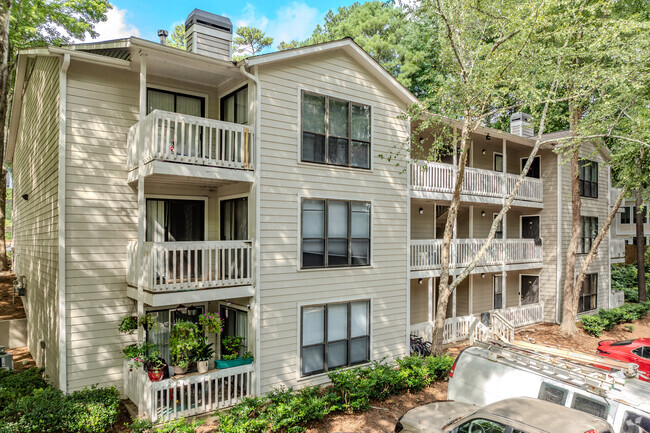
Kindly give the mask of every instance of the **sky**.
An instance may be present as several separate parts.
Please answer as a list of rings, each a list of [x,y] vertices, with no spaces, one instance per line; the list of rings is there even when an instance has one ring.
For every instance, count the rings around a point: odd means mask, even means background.
[[[96,29],[101,36],[96,40],[108,40],[131,36],[136,36],[158,42],[157,30],[166,28],[170,33],[176,25],[183,23],[193,9],[197,8],[230,18],[235,28],[239,26],[252,26],[262,30],[274,39],[272,52],[281,41],[302,40],[310,36],[316,25],[321,23],[328,10],[352,4],[355,0],[287,0],[273,1],[263,0],[254,2],[194,0],[190,2],[184,1],[162,0],[152,1],[112,0],[113,8],[108,13],[106,22],[97,24]]]

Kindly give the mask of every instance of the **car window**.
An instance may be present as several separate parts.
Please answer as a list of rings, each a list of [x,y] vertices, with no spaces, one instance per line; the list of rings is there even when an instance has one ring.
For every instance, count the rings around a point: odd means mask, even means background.
[[[479,418],[480,419],[474,419],[463,424],[458,428],[458,433],[505,433],[507,426],[493,421]]]
[[[648,359],[650,359],[650,347],[646,346],[645,346],[634,349],[632,352],[638,356]]]
[[[547,401],[564,406],[566,401],[568,390],[558,387],[546,382],[543,382],[539,392],[538,399]]]
[[[597,401],[579,394],[574,394],[573,400],[571,406],[574,409],[599,417],[603,419],[607,419],[608,407],[605,403]]]
[[[650,418],[634,413],[629,412],[625,412],[624,418],[622,426],[622,433],[650,433]]]

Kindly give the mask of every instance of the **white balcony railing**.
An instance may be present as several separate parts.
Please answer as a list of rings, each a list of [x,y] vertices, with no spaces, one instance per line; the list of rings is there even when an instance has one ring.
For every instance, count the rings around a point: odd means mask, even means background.
[[[537,244],[534,239],[495,239],[479,262],[477,266],[494,266],[504,264],[511,264],[534,263],[542,261],[542,246]],[[442,243],[442,239],[432,240],[411,240],[411,271],[439,269],[441,265],[440,259]],[[456,250],[456,267],[466,267],[476,255],[485,241],[484,239],[457,239],[452,241],[453,246],[452,250]]]
[[[144,369],[129,369],[125,362],[124,371],[124,387],[127,397],[139,407],[140,412],[153,421],[167,421],[183,417],[195,416],[212,412],[216,410],[233,406],[244,398],[252,396],[254,391],[252,384],[254,369],[253,364],[220,370],[213,370],[203,374],[190,374],[178,377],[173,377],[156,382],[150,382]]]
[[[416,161],[411,167],[411,189],[421,191],[445,193],[453,193],[454,185],[454,167],[449,164],[432,162]],[[503,174],[495,171],[467,167],[463,181],[462,194],[496,198],[503,197]],[[515,198],[526,201],[543,202],[543,180],[526,177]],[[512,192],[519,176],[512,174],[505,174],[506,194]]]
[[[624,259],[626,254],[625,239],[611,239],[611,259]]]
[[[141,121],[130,128],[127,139],[127,170],[134,170],[141,159],[145,163],[156,160],[218,167],[253,170],[253,132],[250,126],[158,110],[154,110]],[[144,131],[141,139],[140,132],[143,127]]]
[[[139,275],[143,280],[143,285],[146,290],[154,292],[163,292],[246,285],[252,284],[252,241],[208,241],[186,242],[146,242],[144,247],[143,264],[143,269],[141,273],[137,272],[137,241],[131,241],[127,248],[127,282],[132,285],[137,285]]]
[[[448,318],[445,321],[443,335],[443,343],[447,344],[472,339],[486,341],[492,334],[501,336],[511,342],[514,338],[514,328],[543,322],[543,302],[507,308],[493,311],[497,313],[490,316],[490,329],[480,325],[480,318],[478,314]],[[410,335],[421,337],[426,341],[433,341],[434,322],[424,322],[410,325]]]

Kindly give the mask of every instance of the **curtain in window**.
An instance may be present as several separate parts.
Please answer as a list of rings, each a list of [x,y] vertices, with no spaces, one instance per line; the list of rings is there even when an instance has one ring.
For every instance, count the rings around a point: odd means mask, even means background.
[[[163,311],[150,312],[146,313],[155,317],[156,326],[147,332],[147,342],[158,344],[160,348],[160,357],[164,359],[170,365],[171,361],[169,353],[169,338],[170,334],[169,317],[169,313],[168,309]]]
[[[156,109],[170,112],[174,112],[175,103],[175,99],[174,94],[166,92],[157,91],[152,89],[148,89],[148,102],[147,113],[149,113]]]

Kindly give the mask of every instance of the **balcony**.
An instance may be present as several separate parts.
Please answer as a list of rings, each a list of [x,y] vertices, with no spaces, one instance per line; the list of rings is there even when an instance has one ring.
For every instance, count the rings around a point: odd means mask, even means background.
[[[505,191],[503,173],[494,171],[467,167],[463,181],[461,200],[471,202],[492,203],[501,204],[504,192],[508,196],[512,191],[520,176],[512,174],[505,173]],[[450,200],[452,196],[455,184],[454,167],[450,164],[420,161],[416,161],[411,167],[411,189],[417,197]],[[526,177],[515,198],[515,204],[525,206],[541,208],[543,200],[543,180]]]
[[[474,273],[499,270],[505,264],[507,270],[519,270],[540,267],[542,260],[542,245],[536,243],[534,239],[495,239],[477,265]],[[442,244],[441,238],[431,240],[411,240],[410,263],[410,270],[415,273],[413,277],[439,276],[441,264],[440,260]],[[476,255],[483,244],[485,239],[457,239],[452,241],[452,251],[455,250],[455,259],[456,268],[466,267]]]
[[[209,241],[187,242],[145,242],[141,272],[137,268],[137,241],[131,241],[127,247],[127,283],[130,287],[127,293],[130,297],[137,299],[138,278],[140,279],[144,291],[148,292],[145,303],[152,306],[169,305],[175,303],[179,291],[182,297],[186,302],[195,302],[236,297],[253,296],[252,241]]]
[[[130,369],[125,361],[123,378],[125,394],[132,402],[138,406],[139,412],[154,422],[159,422],[211,413],[216,410],[233,406],[244,398],[253,396],[253,388],[254,364],[219,370],[211,370],[204,374],[192,373],[180,376],[176,376],[156,382],[150,382],[144,369]]]
[[[253,174],[254,136],[250,126],[158,110],[154,110],[141,121],[130,128],[127,139],[127,166],[129,183],[136,182],[138,178],[139,161],[144,163],[144,177],[156,176],[160,177],[171,176],[210,180],[216,183],[232,181],[253,182]]]

